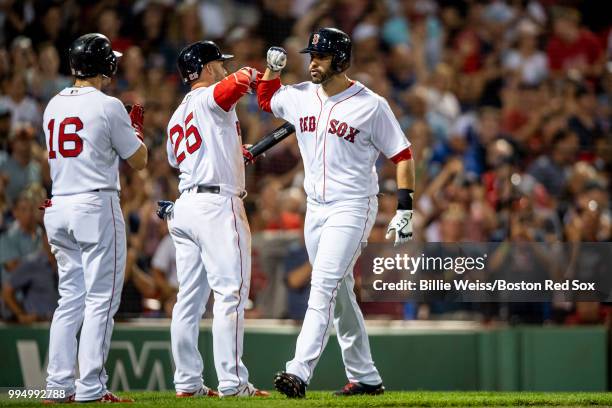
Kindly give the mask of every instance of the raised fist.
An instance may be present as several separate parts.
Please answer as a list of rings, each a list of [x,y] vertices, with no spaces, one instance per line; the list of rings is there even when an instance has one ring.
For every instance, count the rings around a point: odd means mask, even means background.
[[[283,48],[279,47],[271,47],[267,52],[267,66],[270,70],[274,72],[278,72],[282,70],[286,66],[287,56],[287,52]]]
[[[249,93],[256,91],[257,81],[264,75],[255,69],[250,67],[242,67],[238,72],[243,74],[247,76],[247,80],[249,81],[249,89],[250,87]]]
[[[142,142],[144,140],[143,128],[144,116],[144,109],[142,105],[138,104],[134,104],[134,105],[130,107],[128,111],[133,128],[136,130],[136,134]],[[128,107],[125,108],[128,109]]]

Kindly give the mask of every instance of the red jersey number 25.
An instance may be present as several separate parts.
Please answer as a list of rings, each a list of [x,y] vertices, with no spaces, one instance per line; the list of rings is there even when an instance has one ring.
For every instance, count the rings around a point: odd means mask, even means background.
[[[189,125],[193,118],[193,112],[186,117],[184,127],[179,124],[172,127],[169,135],[170,141],[174,148],[174,152],[178,165],[186,158],[186,152],[192,154],[200,148],[202,143],[202,139],[197,129],[194,125]],[[180,143],[185,138],[186,140],[185,147],[179,154]]]

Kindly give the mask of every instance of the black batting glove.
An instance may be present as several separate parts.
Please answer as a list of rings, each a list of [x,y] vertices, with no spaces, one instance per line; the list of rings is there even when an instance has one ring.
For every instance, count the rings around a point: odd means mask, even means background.
[[[167,217],[172,214],[174,205],[174,202],[165,200],[161,200],[157,202],[158,206],[156,213],[159,218],[163,220],[168,218]]]

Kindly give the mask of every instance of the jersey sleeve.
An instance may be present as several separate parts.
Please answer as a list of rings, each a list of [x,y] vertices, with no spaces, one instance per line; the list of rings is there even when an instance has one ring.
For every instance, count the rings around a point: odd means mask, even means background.
[[[142,143],[136,134],[135,130],[132,126],[128,113],[119,99],[110,97],[105,104],[105,111],[110,130],[110,138],[112,147],[119,155],[122,159],[126,159],[132,156],[140,147]]]
[[[233,109],[235,109],[235,103],[226,110],[222,107],[215,101],[214,92],[206,92],[201,98],[200,104],[198,106],[206,112],[211,111],[215,113],[220,113],[222,114],[230,112]]]
[[[168,131],[168,136],[166,139],[166,149],[167,153],[168,161],[170,165],[171,166],[178,169],[179,167],[173,148],[169,134],[170,134]]]
[[[278,118],[281,118],[291,123],[295,123],[294,116],[297,111],[295,104],[296,99],[299,98],[299,91],[296,87],[289,85],[283,85],[272,96],[270,105],[273,115]]]
[[[410,143],[405,136],[387,101],[381,97],[375,112],[373,116],[371,133],[372,137],[372,142],[376,148],[384,154],[386,158],[391,158],[409,147]]]

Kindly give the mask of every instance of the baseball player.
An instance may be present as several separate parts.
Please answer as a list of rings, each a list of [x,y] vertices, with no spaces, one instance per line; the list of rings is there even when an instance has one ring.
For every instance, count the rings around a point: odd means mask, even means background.
[[[240,129],[235,109],[237,101],[253,88],[257,77],[257,70],[245,67],[228,76],[222,62],[234,56],[222,54],[216,43],[205,41],[191,44],[180,52],[177,65],[183,81],[192,87],[172,116],[168,125],[167,151],[169,163],[180,170],[179,197],[171,210],[162,203],[161,212],[166,214],[170,233],[175,245],[179,290],[173,311],[171,329],[172,350],[176,368],[174,380],[178,397],[218,395],[205,386],[202,379],[203,363],[198,348],[199,323],[211,291],[214,293],[213,348],[219,396],[268,396],[267,392],[258,390],[248,382],[248,371],[242,361],[244,321],[244,308],[249,294],[251,262],[251,237],[242,199],[246,195],[244,167]]]
[[[276,389],[289,397],[304,397],[306,388],[327,342],[332,320],[337,332],[349,383],[335,395],[381,394],[384,390],[381,378],[372,360],[363,318],[354,293],[353,267],[371,231],[377,212],[378,181],[375,164],[380,152],[397,164],[398,209],[387,230],[387,239],[395,233],[395,244],[403,243],[412,237],[412,197],[414,186],[414,165],[409,144],[386,101],[360,83],[349,79],[345,73],[350,64],[351,40],[344,32],[333,28],[323,28],[311,34],[308,46],[300,52],[311,54],[309,69],[312,81],[290,86],[282,86],[278,75],[286,63],[286,53],[282,48],[272,47],[267,54],[267,69],[257,88],[258,101],[261,108],[294,124],[305,171],[304,187],[307,194],[307,212],[305,222],[305,242],[312,267],[311,290],[306,315],[297,341],[295,358],[287,363],[285,372],[278,373],[274,380]]]
[[[142,140],[143,109],[135,105],[129,116],[120,100],[102,93],[101,88],[108,84],[116,72],[119,53],[112,50],[110,40],[101,34],[86,34],[75,40],[69,51],[70,66],[75,80],[74,86],[64,89],[50,101],[44,112],[43,124],[48,151],[48,158],[52,181],[52,199],[46,202],[44,222],[49,242],[58,264],[60,300],[51,324],[50,334],[47,391],[59,390],[64,397],[46,402],[90,401],[113,402],[127,402],[132,400],[117,397],[107,390],[107,376],[104,365],[108,355],[113,327],[113,317],[119,305],[126,260],[126,233],[119,198],[119,158],[125,159],[133,169],[143,169],[147,162],[147,150]],[[80,378],[75,382],[77,347]],[[77,332],[81,329],[81,335],[77,345]]]

